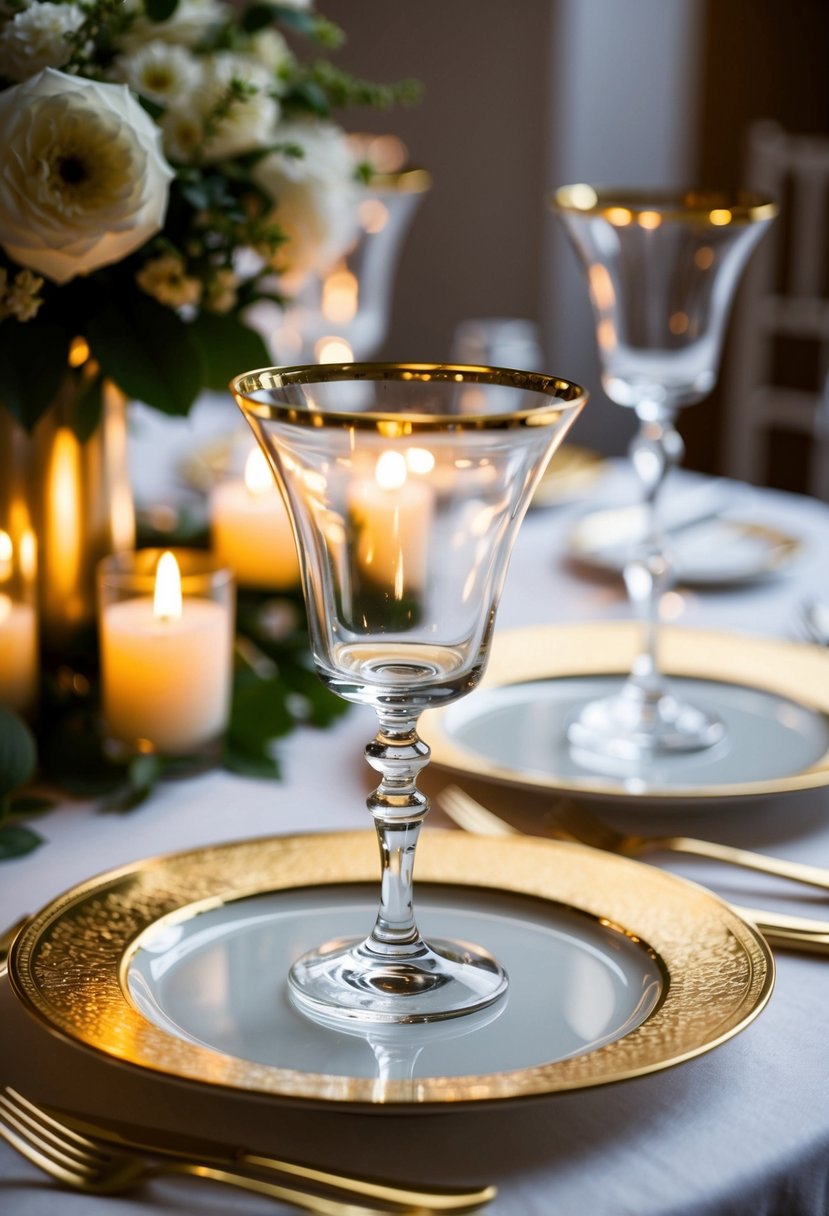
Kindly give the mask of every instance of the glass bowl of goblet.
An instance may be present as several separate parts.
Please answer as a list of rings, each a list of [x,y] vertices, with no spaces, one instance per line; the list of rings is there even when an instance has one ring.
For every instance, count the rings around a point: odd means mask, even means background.
[[[462,365],[365,363],[266,369],[237,376],[232,386],[237,401],[271,465],[291,516],[301,568],[313,660],[320,680],[340,696],[376,710],[379,731],[366,748],[367,761],[380,775],[380,784],[367,800],[380,842],[380,893],[377,920],[365,939],[327,942],[295,962],[288,978],[289,994],[298,1008],[316,1020],[391,1024],[436,1021],[487,1007],[505,994],[508,977],[484,947],[440,940],[425,942],[417,929],[413,905],[413,872],[416,844],[429,801],[415,783],[430,754],[416,728],[421,712],[468,694],[481,679],[490,646],[498,601],[518,527],[549,459],[582,408],[587,396],[577,384],[549,375]]]
[[[568,738],[576,750],[608,761],[635,762],[705,749],[723,741],[725,727],[713,710],[676,698],[660,670],[658,655],[659,602],[672,580],[672,560],[659,522],[658,499],[668,473],[683,457],[683,443],[674,423],[679,410],[704,398],[714,388],[731,301],[747,261],[778,210],[770,199],[750,194],[713,191],[652,192],[602,188],[582,183],[559,188],[550,200],[585,268],[595,322],[603,388],[611,401],[634,410],[640,424],[629,453],[641,487],[646,521],[643,538],[629,546],[623,574],[630,601],[644,625],[643,643],[628,679],[617,694],[586,704],[570,723]]]

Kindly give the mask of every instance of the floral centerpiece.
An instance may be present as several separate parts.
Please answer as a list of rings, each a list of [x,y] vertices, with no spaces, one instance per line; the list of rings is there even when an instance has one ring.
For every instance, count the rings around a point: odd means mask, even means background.
[[[123,395],[169,414],[185,414],[202,390],[225,389],[233,373],[272,361],[250,313],[260,301],[283,302],[313,270],[323,272],[354,240],[359,180],[367,174],[333,116],[335,108],[360,104],[383,107],[415,98],[417,84],[380,85],[356,79],[329,61],[344,35],[305,0],[4,0],[0,10],[0,409],[31,431],[58,397],[72,402],[73,425],[82,439],[93,432],[101,415],[105,382],[113,383]],[[165,766],[160,758],[141,755],[124,772],[108,763],[94,734],[95,700],[43,705],[35,733],[9,709],[0,707],[0,858],[34,848],[39,838],[15,822],[43,806],[27,792],[33,772],[80,794],[114,790],[121,807],[140,801]],[[241,664],[223,761],[233,768],[278,776],[272,741],[293,727],[301,701],[305,720],[324,726],[340,709],[322,698],[307,662],[307,640],[299,627],[275,637],[240,603],[239,627],[246,632],[247,653],[266,658],[264,678],[256,661]]]
[[[288,41],[331,50],[342,40],[342,32],[300,0],[229,5],[221,0],[5,0],[0,13],[0,402],[30,428],[56,396],[74,339],[86,340],[97,374],[84,388],[87,407],[94,411],[101,381],[109,378],[128,396],[171,414],[185,413],[203,388],[224,388],[234,371],[269,362],[269,352],[244,317],[257,300],[279,298],[309,272],[333,261],[354,238],[356,180],[361,171],[331,113],[335,106],[358,103],[384,106],[414,94],[412,82],[386,87],[356,80],[324,58],[301,59]]]

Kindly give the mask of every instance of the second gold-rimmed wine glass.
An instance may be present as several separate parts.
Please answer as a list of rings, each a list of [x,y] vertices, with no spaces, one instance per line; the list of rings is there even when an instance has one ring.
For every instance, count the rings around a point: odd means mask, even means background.
[[[380,905],[375,925],[365,939],[328,942],[294,962],[288,990],[299,1009],[323,1022],[404,1023],[436,1021],[487,1007],[505,994],[508,977],[483,946],[421,939],[413,912],[413,872],[416,843],[429,802],[415,783],[430,754],[416,730],[420,713],[469,693],[483,674],[512,544],[535,487],[551,455],[587,400],[579,385],[547,375],[459,365],[421,364],[348,364],[260,370],[235,378],[234,394],[274,470],[292,519],[300,561],[314,662],[322,682],[346,699],[374,707],[380,726],[365,755],[382,780],[367,802],[377,829],[381,864]]]
[[[640,427],[630,447],[630,458],[642,488],[647,520],[643,544],[630,546],[623,571],[628,594],[644,625],[645,638],[630,675],[617,694],[585,704],[569,723],[568,740],[574,748],[607,762],[636,762],[709,748],[723,741],[726,728],[712,709],[677,699],[660,670],[658,651],[659,603],[671,580],[672,566],[656,506],[667,474],[683,457],[683,443],[674,423],[679,410],[704,398],[714,388],[729,308],[747,259],[777,212],[775,204],[765,197],[709,191],[649,192],[598,188],[584,183],[560,187],[550,201],[585,266],[594,314],[604,390],[612,401],[636,411]]]

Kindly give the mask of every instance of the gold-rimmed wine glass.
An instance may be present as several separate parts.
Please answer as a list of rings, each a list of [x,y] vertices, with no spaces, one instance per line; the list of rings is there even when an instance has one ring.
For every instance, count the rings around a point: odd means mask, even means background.
[[[660,669],[658,650],[660,598],[671,584],[672,564],[659,519],[658,499],[669,470],[683,458],[683,443],[674,423],[679,410],[704,398],[714,388],[730,304],[748,258],[776,214],[773,201],[750,194],[712,191],[649,192],[602,188],[582,183],[558,188],[551,201],[585,267],[594,315],[604,391],[613,402],[634,410],[640,426],[630,448],[630,459],[641,485],[647,520],[643,544],[631,545],[623,568],[629,598],[644,624],[644,642],[627,680],[616,694],[586,703],[571,720],[567,735],[573,748],[606,761],[635,762],[713,747],[725,738],[725,727],[714,710],[676,698]]]
[[[311,649],[318,676],[338,695],[375,709],[380,726],[365,755],[382,780],[367,802],[377,829],[381,863],[380,904],[375,926],[364,940],[333,941],[295,961],[289,976],[289,991],[298,1008],[319,1020],[401,1023],[435,1021],[487,1007],[506,993],[507,975],[485,949],[463,943],[422,940],[412,906],[415,847],[429,801],[415,783],[430,754],[416,730],[420,712],[468,694],[480,680],[486,663],[499,598],[516,532],[547,461],[587,400],[579,385],[547,375],[460,365],[371,363],[267,369],[238,376],[233,383],[235,397],[274,470],[293,522],[308,614]]]

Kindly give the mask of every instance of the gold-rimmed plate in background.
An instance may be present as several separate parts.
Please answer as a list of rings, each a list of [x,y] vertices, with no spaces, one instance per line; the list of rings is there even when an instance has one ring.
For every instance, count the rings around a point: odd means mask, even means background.
[[[348,1034],[318,1026],[297,1012],[287,999],[285,977],[289,962],[324,933],[365,932],[372,916],[378,852],[374,833],[360,832],[248,840],[157,858],[104,875],[72,889],[33,917],[16,940],[9,962],[13,990],[26,1009],[52,1032],[136,1069],[210,1087],[333,1107],[408,1113],[475,1106],[605,1084],[667,1068],[709,1050],[747,1026],[765,1005],[773,984],[773,959],[761,936],[711,893],[665,872],[578,845],[527,839],[496,841],[432,829],[425,832],[418,858],[419,918],[425,930],[479,941],[499,956],[510,974],[510,999],[481,1014],[437,1024]]]
[[[708,588],[725,587],[763,581],[789,568],[802,554],[805,545],[801,539],[773,526],[747,519],[712,514],[667,528],[676,583],[689,587]],[[572,562],[607,574],[620,575],[637,539],[644,537],[647,522],[645,508],[639,504],[588,513],[569,531],[567,553]]]
[[[486,674],[479,688],[468,698],[422,716],[421,733],[432,749],[432,761],[453,772],[528,789],[634,802],[637,807],[683,804],[703,810],[737,798],[759,798],[829,785],[829,651],[813,645],[734,633],[664,627],[660,632],[660,658],[670,685],[685,700],[712,708],[726,724],[726,740],[714,747],[634,764],[577,755],[566,743],[566,726],[583,703],[618,691],[635,658],[641,641],[641,627],[628,621],[579,625],[541,626],[496,633]]]

